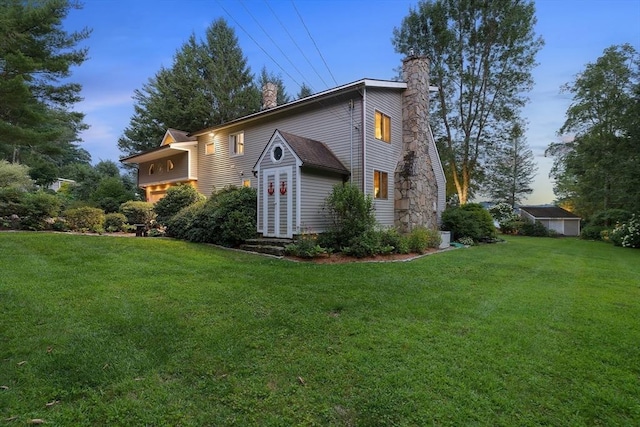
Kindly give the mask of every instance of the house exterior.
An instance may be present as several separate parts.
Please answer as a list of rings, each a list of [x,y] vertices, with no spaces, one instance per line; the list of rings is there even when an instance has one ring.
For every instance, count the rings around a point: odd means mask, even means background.
[[[169,129],[159,148],[122,159],[121,162],[138,164],[138,185],[146,190],[147,201],[156,202],[172,184],[189,183],[206,196],[228,185],[249,186],[257,189],[258,199],[257,231],[267,237],[289,237],[306,231],[321,232],[327,229],[328,219],[323,210],[323,202],[336,183],[351,182],[373,198],[376,219],[381,225],[398,227],[403,232],[418,226],[436,227],[445,205],[445,177],[429,125],[428,104],[429,92],[428,59],[414,56],[403,60],[404,81],[363,79],[279,106],[275,104],[275,87],[265,86],[262,111],[217,126],[188,133]]]
[[[570,236],[580,236],[580,224],[581,218],[566,210],[556,206],[545,207],[527,206],[520,206],[520,216],[524,219],[533,222],[539,221],[547,230],[552,230],[561,235]]]

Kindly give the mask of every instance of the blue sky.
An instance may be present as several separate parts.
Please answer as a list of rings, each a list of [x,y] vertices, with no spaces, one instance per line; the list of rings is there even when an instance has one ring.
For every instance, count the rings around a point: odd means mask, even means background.
[[[304,82],[316,92],[364,78],[392,79],[401,60],[391,43],[394,27],[398,27],[416,0],[108,0],[86,0],[83,9],[71,11],[64,24],[68,31],[89,27],[94,31],[84,45],[89,46],[89,59],[73,71],[72,80],[82,84],[84,100],[75,109],[86,114],[85,122],[92,127],[82,135],[82,147],[90,152],[93,163],[103,160],[116,160],[121,156],[116,144],[133,113],[133,91],[141,88],[162,66],[171,67],[173,56],[192,33],[201,38],[207,27],[219,17],[225,18],[235,31],[252,72],[259,73],[263,66],[281,76],[291,97],[298,93],[300,84]],[[539,169],[534,184],[534,192],[527,202],[531,204],[549,203],[553,200],[552,183],[548,176],[552,161],[542,155],[546,146],[559,138],[556,133],[562,124],[571,97],[560,92],[560,87],[600,56],[605,48],[615,44],[630,43],[640,51],[640,0],[538,0],[536,4],[538,23],[535,31],[545,39],[545,46],[538,55],[539,66],[534,70],[535,87],[529,95],[531,101],[523,113],[528,122],[527,141],[534,152]]]

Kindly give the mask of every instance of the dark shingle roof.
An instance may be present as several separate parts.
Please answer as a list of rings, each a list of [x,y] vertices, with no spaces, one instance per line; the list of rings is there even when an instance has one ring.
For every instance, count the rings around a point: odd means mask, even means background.
[[[172,136],[176,142],[181,142],[196,141],[197,139],[196,137],[187,135],[190,133],[173,128],[169,128],[168,131]]]
[[[544,207],[522,206],[519,208],[536,218],[581,218],[576,215],[566,210],[556,206]]]
[[[282,131],[278,131],[290,147],[300,159],[303,163],[303,167],[322,169],[340,173],[346,175],[350,175],[347,169],[329,148],[324,143],[295,135]]]

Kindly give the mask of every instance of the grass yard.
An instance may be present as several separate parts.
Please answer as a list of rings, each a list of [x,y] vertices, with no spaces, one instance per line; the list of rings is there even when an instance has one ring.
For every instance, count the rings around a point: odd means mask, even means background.
[[[605,426],[640,425],[640,251],[573,239],[509,238],[507,243],[451,251],[403,263],[320,265],[290,262],[172,240],[16,232],[0,234],[0,425],[21,425],[37,418],[51,425],[374,426],[475,425],[498,426]]]

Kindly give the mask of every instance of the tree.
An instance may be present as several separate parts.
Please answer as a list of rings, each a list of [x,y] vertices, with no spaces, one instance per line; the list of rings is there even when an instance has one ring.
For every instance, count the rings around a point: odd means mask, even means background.
[[[71,111],[71,106],[79,101],[80,85],[68,82],[71,67],[81,65],[87,57],[87,48],[77,48],[77,44],[88,37],[90,32],[86,29],[78,32],[68,33],[62,29],[62,22],[72,8],[78,9],[78,5],[67,0],[43,0],[31,2],[16,0],[0,1],[0,98],[2,102],[0,109],[0,157],[15,163],[19,162],[30,164],[40,161],[52,162],[77,150],[75,143],[79,141],[78,133],[87,127],[83,123],[83,114]]]
[[[312,90],[307,84],[303,82],[299,92],[297,96],[297,99],[299,99],[307,97],[312,95],[313,94]]]
[[[223,123],[259,110],[261,98],[260,92],[253,80],[253,76],[242,53],[233,29],[229,27],[224,19],[218,19],[206,30],[204,41],[198,41],[193,34],[176,54],[171,68],[163,68],[140,89],[134,92],[134,112],[129,125],[118,142],[118,147],[125,156],[131,155],[156,147],[168,127],[184,130],[193,131]]]
[[[393,42],[397,52],[407,55],[411,53],[425,55],[431,59],[431,83],[439,88],[431,109],[433,116],[434,131],[447,172],[455,187],[460,203],[464,204],[469,200],[483,173],[483,159],[488,159],[495,145],[519,117],[520,111],[526,102],[525,94],[532,87],[531,71],[535,64],[535,56],[544,43],[534,32],[536,21],[534,4],[528,1],[496,0],[439,0],[423,1],[404,18],[400,28],[395,28]]]
[[[484,189],[494,202],[506,202],[513,208],[522,201],[525,196],[533,192],[531,185],[535,176],[537,169],[534,159],[533,153],[524,140],[524,130],[521,124],[516,123],[509,134],[506,144],[500,147],[497,155],[493,156],[493,160],[487,169]]]
[[[33,187],[33,182],[30,177],[28,167],[23,165],[10,163],[4,160],[0,160],[0,188],[6,188],[8,187],[23,190],[29,189]]]
[[[587,64],[584,71],[576,76],[572,83],[564,85],[562,90],[573,95],[573,100],[566,113],[566,121],[558,132],[565,137],[565,142],[551,143],[546,152],[555,157],[551,174],[556,180],[554,191],[561,201],[573,206],[578,213],[587,217],[597,212],[612,209],[624,209],[640,213],[640,135],[638,121],[640,110],[640,87],[638,54],[630,44],[608,47],[596,62]]]

